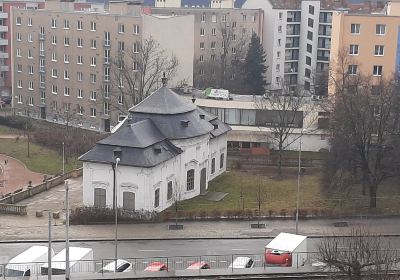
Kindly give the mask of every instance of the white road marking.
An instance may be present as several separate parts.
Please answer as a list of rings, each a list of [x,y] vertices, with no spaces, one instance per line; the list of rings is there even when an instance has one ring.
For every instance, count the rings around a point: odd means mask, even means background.
[[[232,249],[232,251],[245,251],[250,249],[240,249],[242,248],[234,249],[236,248]]]
[[[146,250],[139,250],[137,251],[144,252],[157,252],[166,251],[164,250],[155,250],[157,249],[153,250],[150,249]]]

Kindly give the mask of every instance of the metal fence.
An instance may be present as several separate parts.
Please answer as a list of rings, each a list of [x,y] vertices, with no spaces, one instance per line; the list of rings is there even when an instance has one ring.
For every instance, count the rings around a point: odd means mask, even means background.
[[[257,255],[247,254],[233,254],[231,255],[214,255],[192,256],[159,257],[141,258],[122,258],[132,265],[124,272],[143,272],[150,265],[155,262],[164,263],[168,271],[174,271],[185,270],[191,265],[198,262],[203,262],[207,263],[210,269],[237,271],[241,269],[229,267],[237,257],[247,257],[253,260],[252,268],[261,268],[266,271],[272,267],[279,267],[279,265],[266,264],[264,255],[256,254]],[[40,275],[47,275],[47,268],[42,266],[48,263],[42,262],[26,263],[8,265],[6,264],[0,264],[0,279],[15,279],[20,278],[25,275],[29,275],[31,279],[38,279]],[[114,261],[114,259],[100,259],[102,260],[82,261],[75,262],[71,260],[71,274],[88,273],[108,273],[102,271],[102,268]],[[316,253],[300,253],[292,254],[293,264],[298,267],[312,267],[312,264],[318,261]],[[65,274],[65,262],[52,262],[52,275],[58,275]],[[281,268],[286,270],[286,267]]]

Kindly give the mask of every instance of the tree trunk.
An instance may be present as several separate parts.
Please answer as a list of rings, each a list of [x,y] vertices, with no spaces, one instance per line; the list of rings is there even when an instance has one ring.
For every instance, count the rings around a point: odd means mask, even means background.
[[[282,152],[283,154],[282,148],[282,144],[280,141],[279,145],[278,158],[278,177],[281,178],[282,178]]]
[[[371,209],[375,209],[377,206],[377,184],[374,182],[373,182],[369,184],[369,195],[370,199],[369,208]]]

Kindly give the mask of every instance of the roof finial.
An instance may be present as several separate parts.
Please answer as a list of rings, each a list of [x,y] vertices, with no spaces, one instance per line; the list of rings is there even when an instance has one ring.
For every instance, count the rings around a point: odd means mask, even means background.
[[[163,76],[161,80],[162,80],[162,83],[165,88],[167,84],[167,80],[165,72],[163,72]]]

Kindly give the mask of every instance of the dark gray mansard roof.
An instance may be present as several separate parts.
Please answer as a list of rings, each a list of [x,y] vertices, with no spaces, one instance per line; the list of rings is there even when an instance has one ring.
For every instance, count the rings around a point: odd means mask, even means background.
[[[231,129],[229,126],[217,119],[217,117],[196,106],[188,100],[178,95],[166,87],[162,87],[156,91],[150,96],[137,105],[130,109],[130,113],[129,117],[118,130],[108,137],[100,141],[90,150],[79,158],[83,161],[112,164],[114,161],[113,150],[119,146],[122,150],[121,165],[141,167],[153,167],[182,153],[182,150],[171,143],[169,140],[186,139],[208,134],[212,137],[216,137],[225,133]]]

